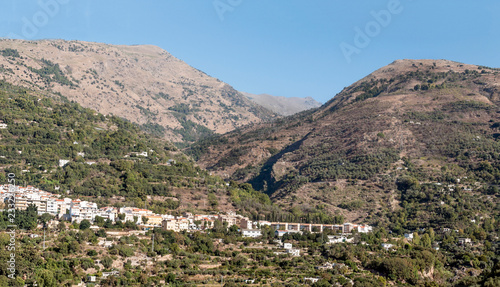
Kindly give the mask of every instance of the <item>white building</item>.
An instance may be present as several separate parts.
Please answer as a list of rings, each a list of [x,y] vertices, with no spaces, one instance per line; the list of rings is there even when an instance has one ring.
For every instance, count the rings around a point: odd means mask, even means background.
[[[59,162],[59,167],[63,167],[71,161],[69,160],[64,160],[60,159]]]
[[[470,238],[459,238],[458,240],[458,244],[460,245],[471,244],[472,242]]]
[[[97,215],[101,217],[105,220],[109,219],[110,221],[115,222],[118,214],[118,209],[113,207],[104,207],[100,209],[99,210],[97,214]]]
[[[262,236],[262,234],[261,230],[257,229],[242,229],[242,236],[245,237],[250,237],[254,238]]]
[[[48,199],[47,202],[46,209],[46,213],[51,214],[49,215],[57,216],[59,212],[59,205],[56,199]]]
[[[319,278],[311,277],[307,277],[303,279],[305,280],[303,281],[307,282],[307,281],[313,284],[314,283],[318,282],[319,280]]]
[[[355,239],[353,238],[347,238],[347,236],[341,235],[338,236],[334,235],[329,235],[327,244],[345,243],[349,243],[353,241]]]
[[[372,226],[366,225],[358,225],[357,228],[358,228],[358,232],[361,233],[368,233],[372,232],[373,228]]]
[[[293,249],[289,249],[288,248],[287,253],[289,253],[291,256],[296,257],[300,256],[300,249],[295,249],[291,248]]]
[[[184,218],[177,218],[179,219],[174,219],[164,220],[162,223],[162,228],[165,230],[171,230],[175,232],[179,232],[184,230],[188,230],[189,228],[190,223],[188,219]]]
[[[98,212],[97,204],[86,201],[85,201],[76,200],[71,203],[70,212],[70,216],[72,221],[76,221],[78,223],[85,219],[90,221],[93,222]]]
[[[386,250],[392,249],[394,245],[389,243],[382,243],[381,246]]]

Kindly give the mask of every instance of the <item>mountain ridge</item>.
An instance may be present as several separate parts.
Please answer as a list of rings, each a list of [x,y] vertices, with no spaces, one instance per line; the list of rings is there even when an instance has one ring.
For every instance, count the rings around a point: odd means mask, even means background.
[[[303,98],[299,97],[290,97],[290,98],[279,96],[275,96],[267,94],[260,94],[258,95],[244,92],[240,92],[245,96],[254,102],[274,112],[283,116],[287,116],[310,109],[318,107],[322,105],[311,97],[307,97]]]
[[[224,133],[244,125],[265,121],[274,118],[275,114],[249,100],[229,85],[192,67],[160,48],[152,45],[141,45],[131,46],[75,41],[53,40],[27,41],[17,40],[1,40],[0,50],[4,51],[0,60],[3,76],[6,81],[65,97],[68,101],[74,101],[105,114],[114,114],[139,124],[149,131],[162,135],[175,142],[190,142],[212,133]]]

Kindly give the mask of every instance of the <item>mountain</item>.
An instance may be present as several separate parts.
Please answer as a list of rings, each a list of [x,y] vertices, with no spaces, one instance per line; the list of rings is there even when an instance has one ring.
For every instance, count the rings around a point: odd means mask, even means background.
[[[228,178],[250,183],[258,190],[268,193],[275,202],[288,209],[308,210],[318,208],[343,215],[349,220],[368,220],[381,223],[403,207],[407,217],[418,209],[423,211],[412,218],[426,222],[446,222],[445,216],[476,216],[481,209],[481,215],[490,216],[487,202],[493,200],[487,195],[495,192],[500,179],[500,151],[499,69],[470,65],[444,60],[399,60],[378,70],[348,87],[318,109],[307,111],[269,123],[253,126],[200,142],[192,147],[191,152],[201,166]],[[469,200],[470,204],[465,209],[456,203]]]
[[[105,115],[112,114],[143,126],[143,128],[175,142],[190,142],[212,133],[224,133],[247,124],[258,123],[274,118],[275,114],[251,101],[227,84],[209,76],[155,46],[119,46],[78,41],[46,40],[36,41],[0,40],[0,71],[4,80],[15,85],[19,85],[48,94],[54,94],[79,103],[84,107],[93,109]]]
[[[284,116],[288,116],[306,110],[319,107],[322,104],[310,97],[303,98],[295,97],[290,98],[278,96],[274,96],[266,94],[261,94],[257,95],[244,92],[240,92],[245,96],[252,101],[259,105],[280,115]]]

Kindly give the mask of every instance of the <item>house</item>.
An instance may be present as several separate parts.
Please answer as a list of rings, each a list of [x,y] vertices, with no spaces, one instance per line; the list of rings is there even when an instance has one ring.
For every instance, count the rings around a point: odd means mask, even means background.
[[[98,214],[98,211],[97,204],[92,202],[76,200],[71,203],[70,210],[70,215],[72,222],[73,220],[79,223],[85,219],[90,221],[93,222],[95,218]]]
[[[115,222],[118,214],[118,209],[114,207],[107,207],[109,206],[101,208],[100,208],[98,212],[98,216],[102,217],[105,220],[109,219],[111,222]]]
[[[348,239],[345,235],[329,235],[327,244],[345,243],[349,243],[353,241],[355,239],[353,238]]]
[[[59,162],[59,167],[63,167],[71,161],[69,160],[64,160],[60,159]]]
[[[358,232],[361,233],[368,233],[373,231],[373,227],[368,225],[358,225],[357,228],[358,228]]]
[[[199,229],[204,229],[202,230],[209,229],[210,229],[214,227],[215,220],[214,222],[214,220],[207,217],[200,217],[202,218],[197,217],[200,218],[196,221],[200,221]]]
[[[319,270],[329,270],[333,269],[334,265],[334,264],[327,262],[321,266],[316,266],[315,268]]]
[[[143,215],[142,218],[143,223],[150,225],[157,226],[161,226],[162,224],[163,219],[161,216],[157,215]]]
[[[305,277],[304,280],[306,282],[312,283],[313,284],[319,281],[320,278],[314,277]]]
[[[4,123],[0,123],[0,129],[7,129],[8,125]]]
[[[410,240],[408,241],[412,241],[414,236],[413,233],[405,233],[404,235],[405,239]]]
[[[120,272],[115,270],[116,271],[106,272],[102,272],[102,278],[104,279],[110,276],[119,276]]]
[[[290,243],[284,243],[283,246],[283,248],[288,250],[292,249],[292,244]]]
[[[189,228],[190,223],[188,219],[184,218],[179,218],[177,219],[173,219],[163,220],[161,224],[162,228],[165,230],[171,230],[175,232],[179,232],[184,230],[188,230]]]
[[[296,234],[294,233],[302,234],[302,231],[296,230],[276,230],[275,233],[278,237],[281,237],[286,234]]]
[[[381,246],[386,250],[392,249],[394,245],[389,243],[382,243]]]
[[[97,282],[97,276],[89,276],[91,275],[87,276],[87,282],[88,282],[92,283]]]
[[[113,241],[110,241],[102,240],[97,243],[99,244],[97,245],[102,246],[106,248],[109,248],[113,246]]]
[[[234,225],[237,225],[237,218],[235,216],[231,215],[219,215],[217,219],[218,220],[223,223],[226,222],[227,222],[227,227],[230,227]]]
[[[294,257],[296,257],[300,256],[300,249],[295,249],[291,248],[293,249],[289,249],[288,248],[287,253]]]
[[[254,238],[262,236],[262,234],[261,230],[257,229],[242,229],[241,232],[243,237],[250,237]]]
[[[178,218],[177,221],[179,223],[177,223],[179,231],[189,230],[189,225],[190,223],[188,219],[186,218]]]
[[[472,242],[470,238],[458,238],[458,244],[460,245],[471,244]]]
[[[244,218],[240,220],[240,225],[239,223],[240,228],[245,229],[253,229],[254,227],[254,222],[253,222],[247,218]]]
[[[162,228],[165,230],[169,230],[176,231],[177,229],[177,224],[175,219],[171,219],[167,220],[163,220],[162,223]]]

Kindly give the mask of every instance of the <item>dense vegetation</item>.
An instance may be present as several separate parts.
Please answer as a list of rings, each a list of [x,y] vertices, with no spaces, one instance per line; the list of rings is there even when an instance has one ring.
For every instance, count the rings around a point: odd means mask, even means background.
[[[300,257],[291,257],[275,244],[276,237],[272,229],[263,227],[263,237],[258,239],[242,238],[236,226],[229,227],[219,222],[208,232],[178,233],[156,229],[143,234],[133,233],[137,228],[132,222],[112,224],[108,221],[96,220],[97,230],[89,229],[90,223],[85,220],[78,224],[60,223],[47,229],[46,248],[42,249],[42,237],[30,238],[29,234],[41,235],[41,230],[33,230],[28,233],[18,229],[16,259],[16,268],[20,274],[28,274],[27,278],[8,279],[5,264],[10,255],[5,249],[0,250],[0,282],[2,286],[21,286],[34,283],[45,286],[70,286],[81,281],[89,282],[87,275],[95,275],[102,286],[148,286],[168,283],[172,286],[195,286],[220,283],[222,277],[226,286],[246,286],[245,280],[251,279],[257,284],[265,286],[329,286],[338,283],[344,286],[485,286],[490,287],[497,286],[500,281],[498,253],[499,244],[495,239],[498,223],[490,221],[472,228],[447,231],[424,228],[414,232],[411,241],[380,228],[369,234],[354,233],[352,243],[324,244],[332,231],[286,235],[280,238],[282,242],[291,243],[302,252]],[[456,243],[459,236],[472,238],[472,244],[460,245]],[[0,236],[1,245],[8,245],[9,235],[3,232]],[[319,278],[318,282],[312,284],[305,282],[303,278]],[[316,268],[326,263],[335,263],[328,269]],[[117,270],[115,274],[102,279],[103,273]],[[387,251],[381,244],[393,244]],[[38,222],[43,223],[49,219],[38,217]],[[102,247],[102,242],[107,242],[111,247]],[[0,224],[4,221],[5,217],[0,217]],[[116,231],[123,231],[119,236]]]

